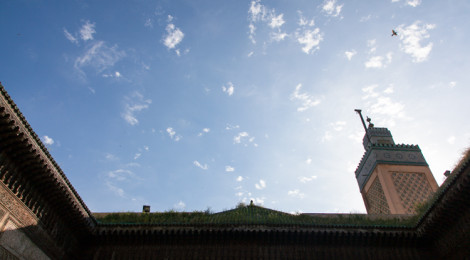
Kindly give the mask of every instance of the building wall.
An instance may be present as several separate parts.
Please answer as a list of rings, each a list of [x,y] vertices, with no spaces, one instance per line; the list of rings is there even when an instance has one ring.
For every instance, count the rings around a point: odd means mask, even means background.
[[[4,259],[36,259],[40,260],[45,259],[50,259],[44,251],[34,242],[30,238],[31,235],[27,228],[33,226],[38,226],[38,220],[33,213],[29,211],[17,197],[12,194],[11,191],[0,182],[0,256]],[[48,236],[43,231],[43,236]]]

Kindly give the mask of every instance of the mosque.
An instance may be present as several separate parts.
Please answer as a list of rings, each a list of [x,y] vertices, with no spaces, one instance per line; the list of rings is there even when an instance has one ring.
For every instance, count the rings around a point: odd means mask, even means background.
[[[446,179],[442,185],[438,186],[418,145],[396,144],[390,131],[386,128],[375,127],[368,118],[368,127],[358,109],[365,131],[363,142],[364,154],[355,172],[357,182],[367,210],[368,214],[334,214],[308,213],[293,215],[253,205],[240,205],[233,209],[217,213],[201,212],[182,212],[152,213],[144,206],[144,212],[132,213],[92,213],[88,208],[4,88],[0,83],[0,259],[427,259],[470,259],[470,149],[453,170],[446,173]]]

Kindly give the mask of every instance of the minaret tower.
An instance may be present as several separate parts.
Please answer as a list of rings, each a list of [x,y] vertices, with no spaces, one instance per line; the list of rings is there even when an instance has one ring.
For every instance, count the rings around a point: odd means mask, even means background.
[[[426,200],[437,190],[438,186],[420,149],[417,145],[399,145],[395,144],[391,132],[386,128],[375,127],[370,118],[367,118],[368,124],[367,128],[360,110],[355,110],[360,116],[366,133],[363,139],[363,144],[365,152],[355,172],[356,177],[368,214],[411,214],[415,213],[416,206]]]

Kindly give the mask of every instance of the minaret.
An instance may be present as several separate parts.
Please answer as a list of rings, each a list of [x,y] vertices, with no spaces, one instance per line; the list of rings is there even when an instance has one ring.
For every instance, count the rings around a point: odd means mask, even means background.
[[[415,213],[416,206],[426,200],[437,190],[438,186],[420,149],[417,145],[399,145],[395,144],[391,132],[386,128],[375,127],[371,122],[370,118],[366,118],[369,124],[367,128],[362,117],[361,110],[356,110],[359,114],[366,132],[363,141],[365,152],[355,172],[356,177],[368,214],[411,214]]]

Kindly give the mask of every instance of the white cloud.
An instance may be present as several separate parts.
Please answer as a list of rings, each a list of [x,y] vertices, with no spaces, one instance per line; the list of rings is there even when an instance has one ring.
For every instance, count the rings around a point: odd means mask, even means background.
[[[153,22],[151,18],[148,18],[145,22],[144,26],[146,27],[153,28]]]
[[[457,84],[457,82],[455,81],[451,81],[450,83],[449,81],[449,86],[450,88],[454,88]]]
[[[48,136],[46,135],[42,137],[42,142],[43,140],[44,144],[48,145],[52,145],[54,144],[54,140]]]
[[[422,46],[422,41],[430,37],[428,31],[435,28],[435,24],[424,24],[419,21],[417,21],[412,24],[408,26],[400,25],[397,30],[402,43],[400,47],[402,51],[412,56],[414,62],[422,62],[426,60],[433,47],[433,43],[431,42],[424,46]]]
[[[375,90],[378,86],[379,85],[375,84],[373,85],[372,85],[362,88],[362,91],[367,94],[361,98],[363,99],[374,98],[379,96],[379,93],[375,92]]]
[[[365,94],[362,99],[367,101],[366,105],[370,108],[370,112],[373,114],[385,115],[384,117],[390,119],[385,123],[389,126],[395,126],[395,119],[400,118],[406,118],[404,111],[405,105],[401,103],[393,101],[390,97],[386,96],[386,94],[390,94],[390,87],[381,93],[376,91],[377,85],[372,85],[364,88],[362,90]]]
[[[313,19],[309,20],[307,19],[303,16],[301,11],[298,11],[299,16],[299,20],[298,25],[303,27],[306,26],[312,27],[316,24],[315,23]]]
[[[287,33],[283,32],[272,32],[270,35],[272,40],[279,42],[280,41],[284,40],[288,35]]]
[[[172,49],[176,47],[183,39],[184,37],[184,33],[172,23],[169,23],[166,27],[167,34],[164,37],[163,43],[168,49]],[[173,21],[173,17],[169,15],[169,22]]]
[[[369,15],[361,17],[359,21],[361,22],[365,22],[371,19],[372,17],[370,13]]]
[[[78,44],[78,39],[75,37],[64,28],[64,34],[65,36],[69,41],[73,43]]]
[[[138,159],[142,154],[140,153],[136,153],[134,157],[134,160]]]
[[[210,129],[208,128],[204,128],[203,127],[202,132],[199,133],[198,136],[202,136],[203,134],[211,132],[210,131]]]
[[[201,163],[196,160],[193,162],[194,165],[204,170],[207,170],[208,168],[207,164],[202,165]]]
[[[240,182],[244,180],[245,179],[241,176],[238,176],[236,180],[238,182]]]
[[[170,137],[172,139],[177,142],[178,141],[182,138],[181,136],[176,134],[176,133],[173,129],[172,127],[168,127],[166,130],[166,131]]]
[[[345,55],[349,61],[350,60],[354,57],[352,56],[355,56],[357,54],[356,50],[352,49],[354,50],[348,51],[345,52]]]
[[[305,45],[301,48],[305,53],[310,54],[314,53],[315,51],[319,49],[319,45],[323,38],[319,28],[315,28],[314,30],[305,29],[301,30],[297,30],[295,34],[297,40],[301,45]]]
[[[301,112],[318,105],[321,103],[321,99],[315,99],[311,96],[306,93],[300,93],[300,90],[302,86],[302,84],[298,84],[295,90],[291,95],[290,99],[292,100],[296,100],[301,102],[301,106],[297,108],[297,111]]]
[[[89,23],[91,22],[87,20],[80,30],[80,36],[83,41],[92,40],[93,40],[93,34],[96,33],[95,29],[95,23]]]
[[[176,204],[174,204],[174,208],[178,210],[184,210],[186,206],[186,204],[182,201],[180,201]]]
[[[105,155],[105,158],[108,160],[112,160],[110,161],[114,160],[117,160],[118,159],[115,155],[108,153]]]
[[[110,190],[116,194],[117,196],[122,197],[124,198],[125,196],[124,190],[123,189],[118,187],[114,185],[108,181],[107,180],[106,185],[108,188]]]
[[[113,72],[115,73],[107,74],[106,74],[101,75],[105,78],[118,78],[122,77],[122,74],[118,71]]]
[[[337,17],[340,15],[343,5],[344,4],[338,5],[336,2],[336,0],[325,0],[322,6],[322,11],[327,14],[327,16]]]
[[[125,106],[124,111],[122,114],[123,119],[129,124],[131,125],[135,125],[139,122],[135,115],[136,113],[148,108],[149,106],[152,102],[150,99],[144,99],[143,95],[136,91],[129,96],[125,96]]]
[[[303,193],[301,193],[299,189],[294,189],[296,190],[288,191],[288,195],[292,197],[303,199],[305,196],[305,194]]]
[[[234,143],[238,144],[241,143],[242,138],[250,137],[248,136],[250,135],[246,132],[240,132],[239,134],[234,137]]]
[[[225,171],[227,172],[231,172],[235,171],[235,168],[231,166],[225,166]]]
[[[414,7],[416,7],[421,4],[421,0],[409,0],[405,3],[407,3],[407,5]]]
[[[346,122],[344,121],[338,121],[336,122],[331,124],[331,125],[335,131],[342,131],[344,126],[346,125]]]
[[[384,93],[389,94],[391,94],[395,91],[394,90],[393,86],[392,86],[388,87],[388,88],[384,90]]]
[[[222,87],[223,92],[227,93],[229,96],[233,95],[234,91],[234,87],[232,83],[230,82],[228,82],[226,87],[225,85],[223,86]]]
[[[128,180],[129,177],[135,177],[135,175],[132,171],[123,169],[119,169],[117,170],[108,172],[107,175],[108,178],[111,179],[118,181],[124,181]]]
[[[305,163],[310,165],[312,161],[312,158],[308,158],[305,162]]]
[[[235,125],[227,124],[225,129],[227,130],[238,129],[241,127],[239,125]]]
[[[261,190],[265,188],[266,188],[266,184],[265,180],[261,179],[260,178],[259,183],[256,183],[255,186],[256,189]]]
[[[333,137],[329,131],[325,131],[325,133],[321,140],[323,142],[331,140]]]
[[[278,28],[284,24],[285,22],[283,18],[283,14],[279,14],[281,15],[275,16],[273,15],[271,18],[271,22],[269,24],[270,27],[273,28]]]
[[[302,176],[298,178],[300,182],[305,183],[309,182],[313,180],[317,179],[317,176],[313,175],[309,177],[303,176]]]
[[[367,43],[367,45],[370,49],[368,53],[370,54],[375,53],[377,48],[376,45],[376,39],[371,39],[373,40],[368,40]]]
[[[84,72],[81,70],[85,67],[93,67],[96,71],[101,72],[106,69],[113,66],[122,58],[126,55],[125,52],[118,49],[117,45],[109,47],[102,41],[98,41],[90,45],[83,55],[79,57],[75,60],[74,66],[80,73],[84,75]]]
[[[383,57],[381,56],[373,56],[375,57],[371,57],[367,62],[366,60],[365,64],[364,64],[366,68],[382,68],[383,66]]]
[[[271,33],[271,39],[275,41],[280,41],[284,39],[288,34],[281,32],[281,28],[285,21],[283,18],[283,14],[277,14],[275,9],[269,9],[265,6],[260,3],[260,0],[255,0],[251,2],[248,12],[249,14],[249,38],[253,44],[256,44],[255,36],[256,28],[255,23],[261,22],[267,25],[272,30],[277,30]]]

